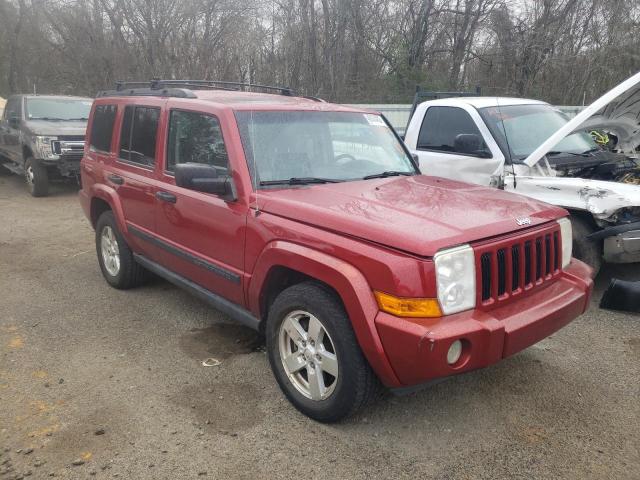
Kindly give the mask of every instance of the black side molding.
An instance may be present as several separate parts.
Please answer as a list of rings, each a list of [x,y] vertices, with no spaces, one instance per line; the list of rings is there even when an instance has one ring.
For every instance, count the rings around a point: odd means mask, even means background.
[[[127,223],[127,228],[131,234],[151,243],[181,258],[220,276],[225,279],[237,284],[240,284],[241,278],[238,274],[207,261],[203,259],[199,258],[184,250],[176,247],[151,234],[145,232]]]
[[[195,283],[138,254],[134,254],[135,260],[146,269],[167,280],[175,285],[188,291],[195,296],[208,303],[218,310],[228,315],[240,323],[255,330],[259,329],[260,320],[247,310],[206,289]]]

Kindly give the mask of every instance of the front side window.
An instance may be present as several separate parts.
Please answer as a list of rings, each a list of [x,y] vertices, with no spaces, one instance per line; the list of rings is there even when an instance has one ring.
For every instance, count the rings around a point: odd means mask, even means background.
[[[176,164],[189,163],[199,163],[216,167],[220,175],[228,175],[228,157],[218,120],[212,116],[195,112],[173,110],[170,114],[169,133],[166,171],[173,172]]]
[[[247,162],[254,181],[257,185],[289,179],[312,179],[332,181],[344,181],[361,180],[366,177],[391,172],[404,175],[413,175],[418,173],[405,149],[380,115],[346,112],[291,111],[239,111],[236,115]]]
[[[132,106],[126,106],[122,124],[120,141],[119,158],[129,162],[149,167],[155,166],[157,131],[160,114],[160,109],[154,107]]]
[[[427,109],[419,134],[417,146],[418,150],[427,150],[440,151],[450,153],[466,153],[459,143],[461,134],[470,134],[477,135],[481,140],[482,136],[473,120],[465,110],[455,107],[439,107],[435,106]],[[487,149],[483,139],[479,150]]]
[[[91,149],[104,152],[110,152],[111,148],[111,142],[113,130],[117,109],[117,105],[98,105],[95,109],[92,122],[90,144]]]
[[[92,104],[92,99],[59,98],[31,97],[26,99],[26,109],[25,111],[27,120],[47,120],[54,121],[58,120],[67,121],[87,121]]]

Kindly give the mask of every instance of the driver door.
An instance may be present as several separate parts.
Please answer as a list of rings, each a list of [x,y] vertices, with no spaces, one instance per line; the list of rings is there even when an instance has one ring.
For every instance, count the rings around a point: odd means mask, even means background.
[[[174,173],[175,165],[183,163],[205,164],[215,167],[220,175],[229,175],[231,171],[225,140],[226,133],[217,116],[213,113],[193,111],[175,107],[169,102],[166,120],[168,127],[161,182],[156,195],[158,199],[156,214],[157,232],[165,250],[163,265],[200,286],[237,304],[244,304],[242,277],[244,262],[244,234],[248,207],[240,202],[226,200],[216,195],[183,188],[176,185]]]
[[[4,114],[0,126],[0,152],[9,159],[14,162],[21,164],[22,149],[20,143],[20,119],[22,116],[22,97],[15,96],[9,98],[5,107]],[[11,118],[13,117],[18,119],[16,123],[12,123]]]
[[[461,107],[441,106],[423,106],[416,111],[415,115],[424,115],[416,144],[416,149],[411,152],[417,154],[423,174],[437,176],[487,186],[497,186],[503,176],[504,162],[505,158],[476,111],[471,107],[467,110]]]

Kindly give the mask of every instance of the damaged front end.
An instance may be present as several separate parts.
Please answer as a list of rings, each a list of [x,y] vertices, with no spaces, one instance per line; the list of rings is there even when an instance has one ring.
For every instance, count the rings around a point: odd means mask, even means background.
[[[589,213],[599,229],[587,237],[594,242],[602,242],[604,260],[613,263],[625,263],[640,262],[640,158],[640,122],[640,71],[605,94],[560,128],[519,163],[514,165],[513,172],[517,182],[514,186],[515,191],[574,211]],[[584,135],[583,129],[603,126],[606,120],[626,127],[615,129],[625,147],[625,154],[594,148],[584,151],[563,151],[558,146],[567,136]]]
[[[603,150],[589,153],[588,155],[580,155],[562,154],[551,156],[548,161],[550,166],[554,171],[555,176],[562,177],[579,178],[617,182],[625,184],[636,185],[640,185],[640,161],[623,155]]]

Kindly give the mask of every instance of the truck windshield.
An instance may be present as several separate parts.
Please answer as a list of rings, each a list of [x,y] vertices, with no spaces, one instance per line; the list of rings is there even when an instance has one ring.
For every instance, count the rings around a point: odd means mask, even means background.
[[[256,185],[263,186],[285,184],[293,185],[355,180],[396,175],[413,175],[418,173],[408,153],[381,116],[363,113],[299,111],[239,111],[236,116],[249,169]]]
[[[561,112],[549,105],[539,104],[530,104],[526,105],[509,105],[498,107],[490,107],[479,109],[481,115],[499,144],[505,151],[509,149],[511,158],[515,161],[523,160],[554,133],[569,121],[568,117]],[[593,151],[599,148],[589,134],[579,131],[571,134],[566,137],[554,147],[554,151],[572,154],[581,154]],[[507,138],[505,142],[505,131]]]
[[[87,121],[93,100],[87,99],[49,98],[41,98],[35,97],[33,98],[27,98],[26,105],[26,118],[29,120],[57,120],[70,121],[74,120],[83,121]]]

